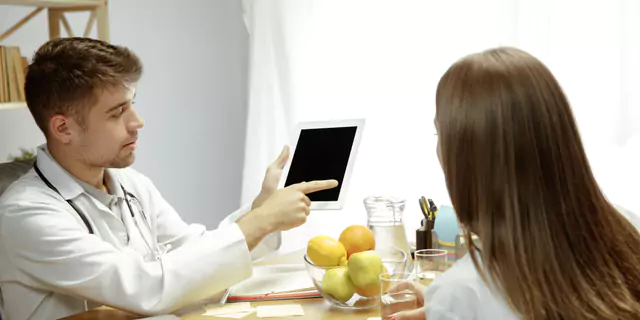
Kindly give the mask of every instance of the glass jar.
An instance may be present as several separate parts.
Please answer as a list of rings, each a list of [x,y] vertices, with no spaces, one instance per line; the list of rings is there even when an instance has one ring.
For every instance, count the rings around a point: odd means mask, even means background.
[[[401,198],[378,196],[370,196],[364,199],[364,205],[366,209],[368,218],[367,225],[374,235],[375,241],[376,251],[401,250],[405,255],[406,259],[405,272],[413,272],[413,262],[411,256],[411,249],[407,237],[403,220],[403,216],[405,208],[406,200]]]

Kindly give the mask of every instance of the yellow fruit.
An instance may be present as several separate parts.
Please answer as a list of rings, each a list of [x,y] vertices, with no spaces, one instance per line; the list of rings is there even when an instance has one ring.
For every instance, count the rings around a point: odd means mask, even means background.
[[[335,268],[332,268],[326,271],[322,281],[322,288],[325,293],[331,295],[335,299],[339,301],[344,303],[351,299],[355,292],[355,288],[348,274],[348,271],[346,267],[339,267]]]
[[[346,260],[346,251],[343,245],[338,241],[328,236],[316,236],[309,241],[307,247],[307,255],[313,264],[320,266],[337,266],[344,265]]]
[[[356,292],[361,295],[367,297],[371,297],[379,295],[380,291],[380,281],[379,277],[385,269],[379,254],[374,251],[370,250],[353,254],[348,260],[348,268],[350,277],[356,288]]]
[[[375,240],[373,232],[368,228],[362,225],[353,225],[346,228],[340,235],[339,240],[344,246],[347,252],[347,258],[349,258],[352,254],[356,253],[375,249]]]
[[[383,289],[381,289],[381,285],[380,284],[376,285],[370,285],[367,287],[362,288],[356,287],[355,288],[355,292],[361,296],[369,298],[375,297],[380,295],[382,290],[382,292],[386,292],[389,288],[390,284],[389,282],[384,282],[386,283],[382,284]],[[383,266],[383,270],[382,274],[388,273],[387,267]],[[388,279],[389,277],[387,274],[386,276],[382,276]]]
[[[389,287],[391,283],[387,281],[387,282],[382,283],[382,287],[381,292],[385,292],[386,293],[389,288]],[[390,278],[388,274],[387,275],[388,271],[386,267],[386,266],[383,265],[383,270],[382,274],[386,274],[382,277],[385,279],[389,279]]]

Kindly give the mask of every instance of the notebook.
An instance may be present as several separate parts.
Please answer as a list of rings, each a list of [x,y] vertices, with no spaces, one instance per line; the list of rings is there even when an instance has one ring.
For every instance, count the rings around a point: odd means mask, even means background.
[[[248,301],[285,300],[295,299],[316,298],[321,297],[305,268],[305,266],[300,264],[282,264],[284,265],[254,266],[252,277],[232,287],[227,301],[233,302]]]

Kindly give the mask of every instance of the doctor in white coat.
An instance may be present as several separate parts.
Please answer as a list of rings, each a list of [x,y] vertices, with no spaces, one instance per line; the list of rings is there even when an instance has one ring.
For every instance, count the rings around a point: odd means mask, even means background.
[[[128,167],[133,163],[138,131],[144,124],[132,106],[136,84],[142,73],[141,63],[135,55],[125,48],[90,39],[64,38],[47,42],[36,53],[27,73],[25,89],[28,107],[47,138],[47,143],[39,147],[35,167],[12,185],[0,198],[0,283],[2,291],[4,315],[8,320],[53,319],[81,312],[102,305],[106,305],[144,315],[169,313],[208,299],[252,275],[251,260],[279,247],[279,232],[301,225],[309,213],[308,193],[336,187],[337,181],[314,181],[276,190],[281,170],[288,157],[287,148],[267,171],[261,193],[249,207],[230,215],[216,230],[207,230],[202,225],[185,223],[147,177]]]

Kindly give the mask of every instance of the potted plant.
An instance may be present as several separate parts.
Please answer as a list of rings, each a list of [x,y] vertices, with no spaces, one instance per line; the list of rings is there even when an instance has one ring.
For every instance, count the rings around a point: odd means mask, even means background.
[[[21,154],[17,156],[9,155],[8,160],[11,161],[29,161],[35,158],[36,154],[35,151],[29,150],[25,148],[21,148]]]

